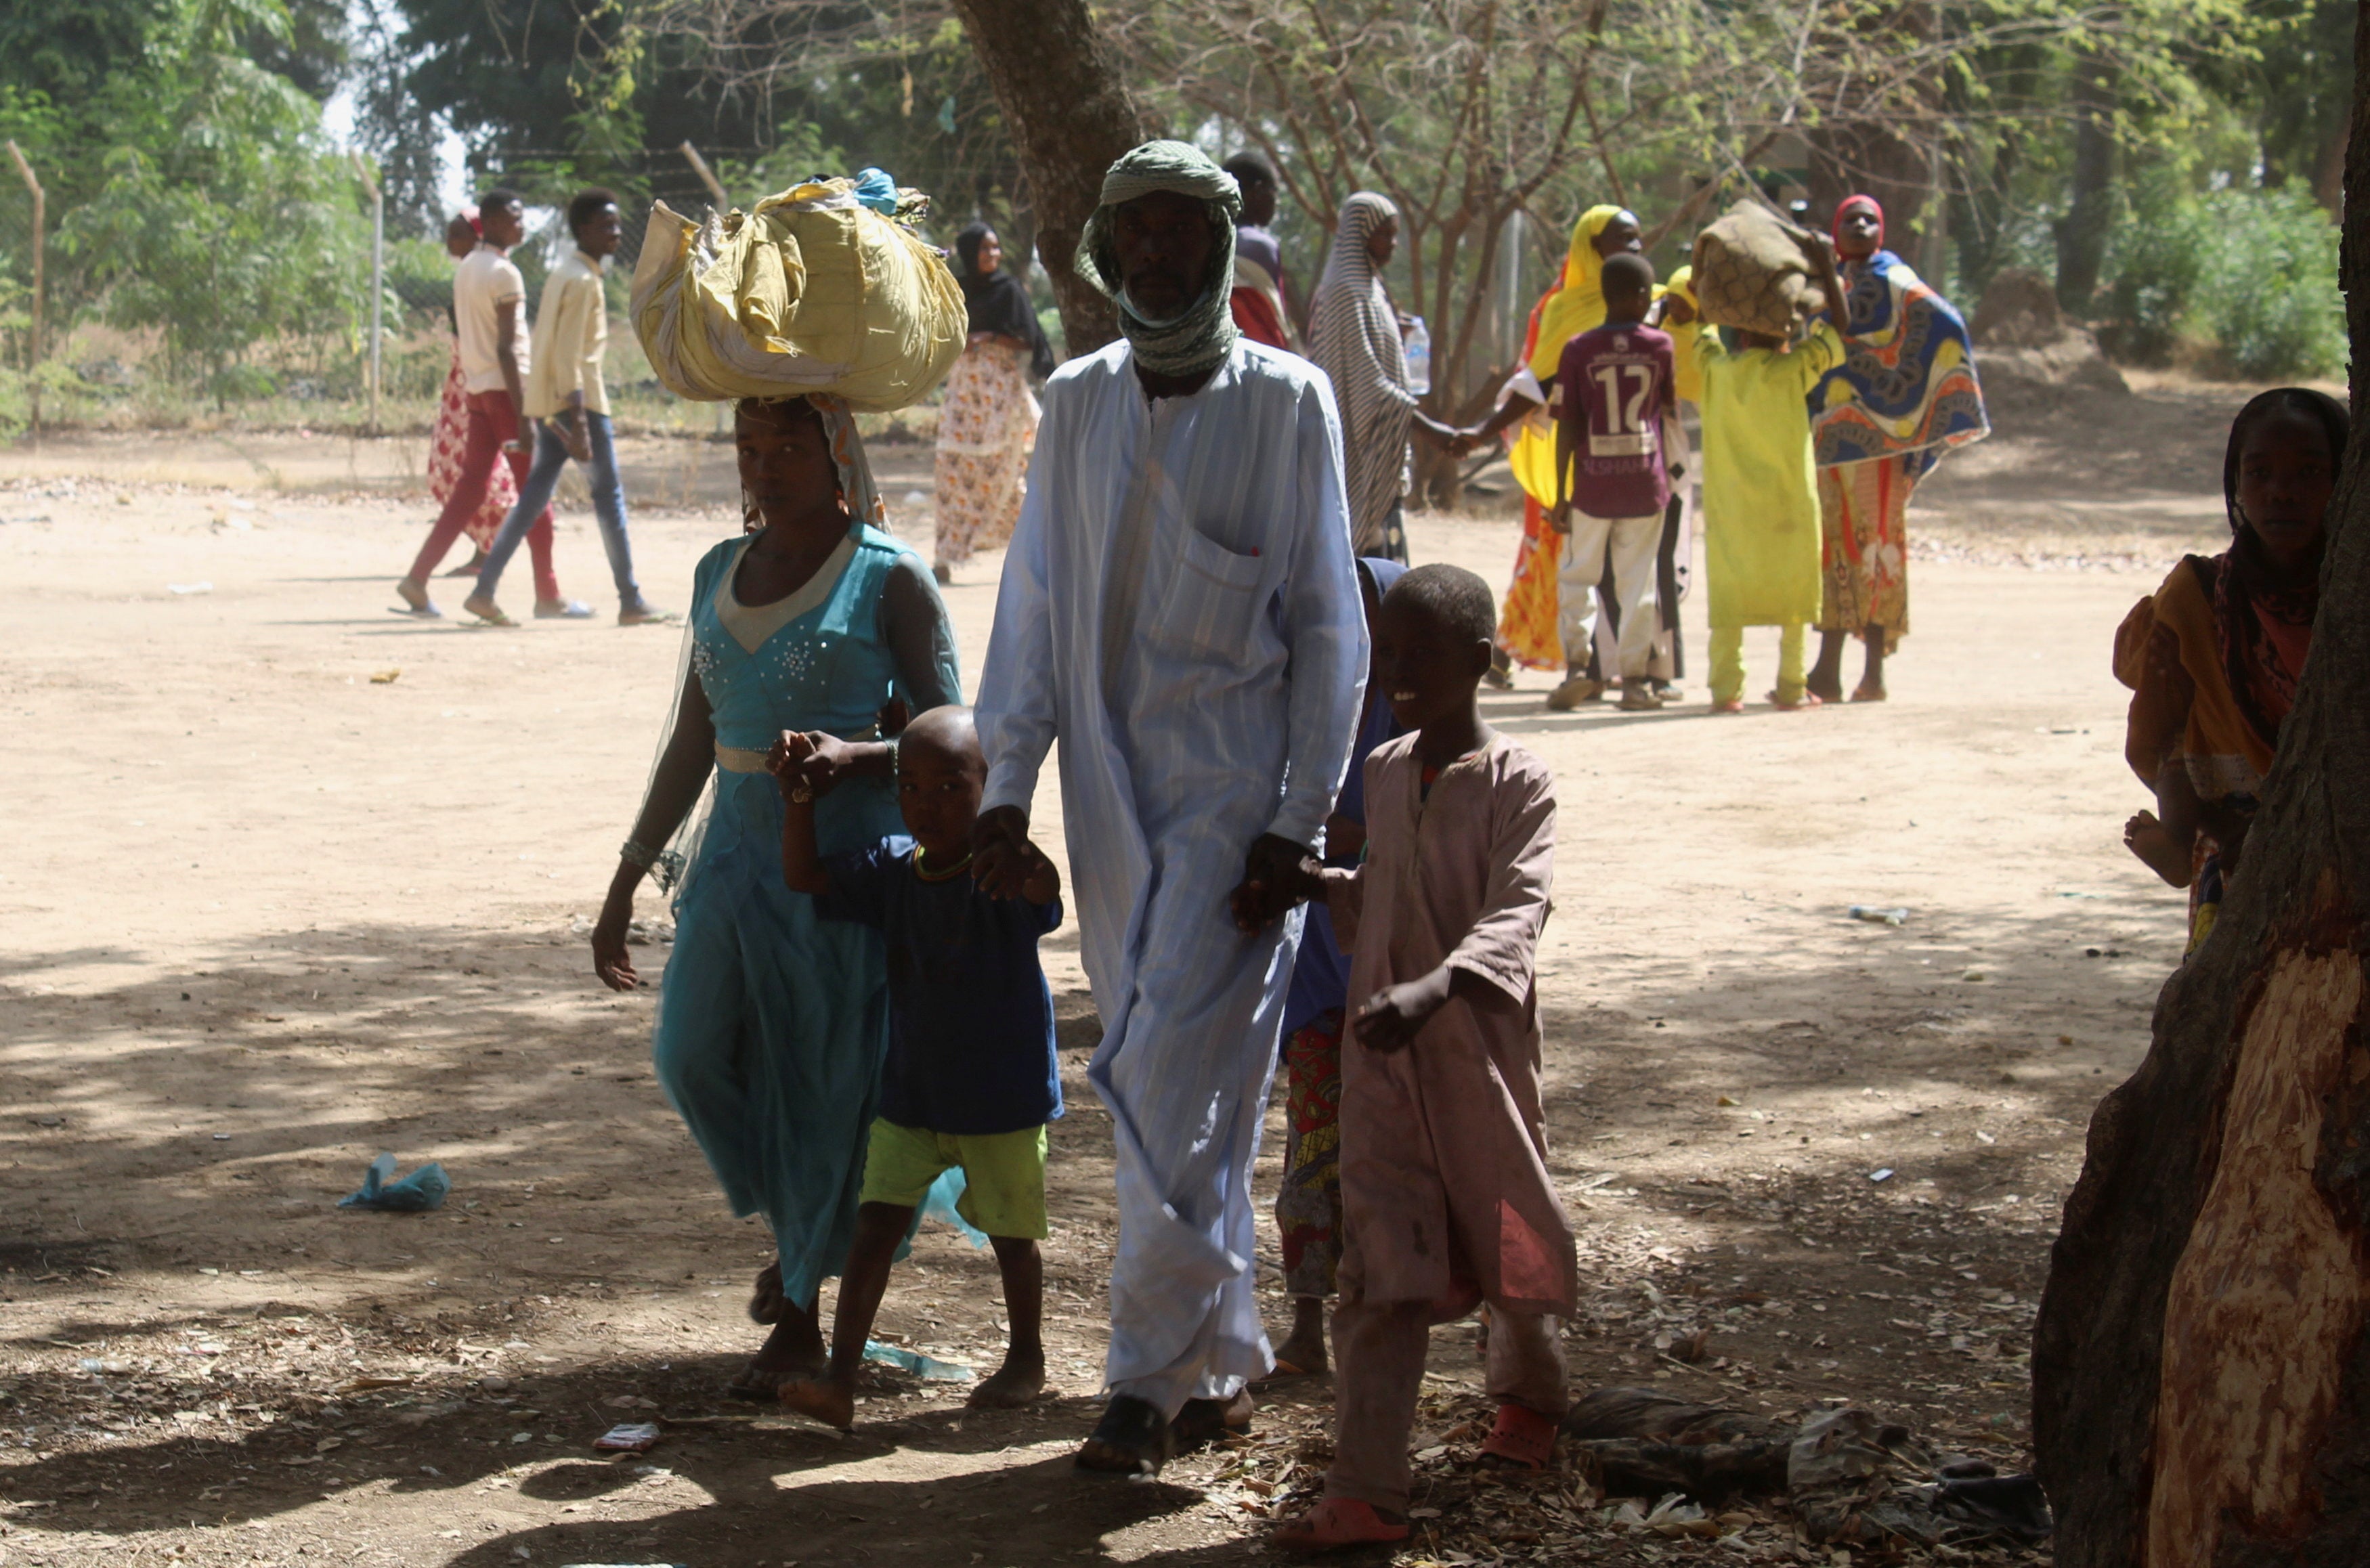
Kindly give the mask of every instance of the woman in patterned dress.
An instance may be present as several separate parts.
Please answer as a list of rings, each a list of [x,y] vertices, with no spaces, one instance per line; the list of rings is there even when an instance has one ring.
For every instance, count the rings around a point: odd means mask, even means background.
[[[1053,357],[1024,285],[1001,267],[1002,249],[995,231],[976,223],[959,234],[955,244],[969,315],[969,342],[948,379],[939,416],[935,475],[937,518],[935,575],[942,585],[974,554],[1007,544],[1018,518],[1040,411],[1030,386],[1030,373],[1041,379],[1053,370]]]

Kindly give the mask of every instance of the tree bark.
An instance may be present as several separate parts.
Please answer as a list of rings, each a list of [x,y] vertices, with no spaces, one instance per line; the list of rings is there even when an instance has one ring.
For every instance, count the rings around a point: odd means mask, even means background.
[[[2112,122],[2115,102],[2115,83],[2112,65],[2097,51],[2089,51],[2076,62],[2073,87],[2076,121],[2072,186],[2068,210],[2055,226],[2057,266],[2056,292],[2062,309],[2088,320],[2102,270],[2111,215],[2115,147]]]
[[[1097,205],[1108,166],[1145,138],[1145,127],[1114,57],[1102,41],[1085,0],[951,0],[1016,142],[1038,220],[1037,245],[1057,299],[1070,354],[1087,353],[1116,337],[1116,319],[1110,302],[1076,275],[1071,264],[1084,223]]]
[[[2246,850],[2214,932],[2160,993],[2149,1056],[2093,1115],[2084,1173],[2069,1198],[2035,1333],[2033,1426],[2040,1474],[2056,1510],[2059,1568],[2237,1568],[2370,1562],[2370,438],[2358,419],[2336,500],[2311,654]],[[2356,88],[2341,260],[2360,409],[2370,371],[2370,29],[2356,41]]]

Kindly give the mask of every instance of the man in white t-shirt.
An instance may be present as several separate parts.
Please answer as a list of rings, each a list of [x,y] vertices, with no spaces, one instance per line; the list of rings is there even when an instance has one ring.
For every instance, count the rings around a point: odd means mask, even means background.
[[[428,580],[481,505],[495,461],[506,460],[523,489],[528,475],[531,442],[522,436],[530,356],[523,276],[507,253],[523,238],[523,204],[517,193],[499,187],[480,198],[481,244],[455,268],[453,302],[467,406],[467,430],[459,475],[426,543],[397,589],[409,613],[429,618],[442,615],[428,594]],[[537,617],[589,618],[591,606],[562,598],[552,566],[552,517],[546,506],[527,534],[535,578]]]
[[[571,457],[586,466],[591,498],[619,600],[619,624],[632,625],[672,619],[644,599],[633,572],[625,496],[618,473],[602,368],[606,338],[606,264],[621,244],[622,225],[615,193],[595,187],[578,193],[567,212],[575,247],[553,268],[543,287],[531,343],[533,362],[525,381],[525,411],[535,423],[533,466],[478,574],[477,587],[463,608],[492,625],[513,624],[495,600],[501,577],[535,516],[549,517],[548,505],[563,467]]]

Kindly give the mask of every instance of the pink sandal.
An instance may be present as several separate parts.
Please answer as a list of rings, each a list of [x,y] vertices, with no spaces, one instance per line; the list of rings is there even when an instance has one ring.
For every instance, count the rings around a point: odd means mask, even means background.
[[[1355,1545],[1398,1542],[1409,1538],[1409,1527],[1403,1519],[1396,1523],[1364,1501],[1328,1497],[1308,1512],[1280,1526],[1271,1535],[1271,1543],[1280,1550],[1313,1554]]]
[[[1500,1404],[1493,1428],[1480,1448],[1483,1454],[1525,1470],[1542,1470],[1551,1459],[1559,1425],[1551,1418],[1515,1403]]]

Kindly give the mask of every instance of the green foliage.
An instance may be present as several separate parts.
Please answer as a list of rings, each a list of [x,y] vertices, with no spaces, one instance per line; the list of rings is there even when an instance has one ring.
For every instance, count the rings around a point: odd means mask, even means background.
[[[2164,362],[2187,344],[2208,349],[2227,368],[2249,378],[2333,375],[2342,371],[2347,358],[2346,326],[2338,283],[2338,227],[2300,183],[2272,189],[2235,186],[2196,195],[2160,173],[2143,183],[2109,246],[2111,319],[2104,335],[2115,353],[2141,362]]]

